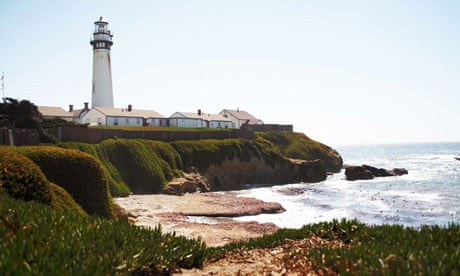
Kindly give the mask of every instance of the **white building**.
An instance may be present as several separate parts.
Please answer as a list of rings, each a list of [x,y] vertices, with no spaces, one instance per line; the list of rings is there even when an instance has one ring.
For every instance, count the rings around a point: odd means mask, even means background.
[[[202,113],[199,109],[197,113],[187,112],[176,112],[169,117],[169,126],[175,127],[198,128],[202,127],[213,128],[232,128],[232,121],[218,114],[208,114]]]
[[[93,108],[81,117],[81,123],[88,124],[91,126],[162,126],[167,126],[167,119],[160,114],[152,110],[148,110],[132,109],[131,105],[129,105],[128,108],[119,108],[101,107],[97,107]]]
[[[206,127],[213,128],[232,128],[232,121],[225,117],[219,114],[203,114],[203,116],[202,117],[206,125]]]
[[[249,124],[253,125],[264,124],[262,120],[258,119],[249,113],[245,111],[242,111],[238,109],[236,110],[224,109],[218,114],[220,115],[231,121],[232,121],[232,128],[236,128],[238,129],[244,124]]]
[[[170,116],[169,119],[169,126],[174,127],[196,128],[206,127],[206,125],[202,118],[202,114],[200,112],[196,113],[188,112],[176,112]]]
[[[104,21],[101,16],[98,21],[94,22],[95,28],[93,35],[93,39],[89,42],[93,47],[93,64],[92,87],[92,100],[91,104],[92,108],[97,107],[113,107],[113,98],[112,79],[111,68],[110,49],[113,44],[112,39],[113,36],[108,29],[108,22]]]

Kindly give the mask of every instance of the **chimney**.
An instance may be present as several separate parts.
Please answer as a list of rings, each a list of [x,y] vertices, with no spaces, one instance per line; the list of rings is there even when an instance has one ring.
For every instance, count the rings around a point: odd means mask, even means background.
[[[69,111],[67,112],[73,112],[73,107],[74,107],[71,103],[69,106]]]
[[[129,103],[127,111],[130,112],[132,111],[132,105],[130,104]]]
[[[200,110],[199,108],[197,112],[198,116],[201,116],[202,114],[201,108]]]
[[[84,109],[85,111],[89,110],[89,106],[88,108],[89,103],[88,102],[84,102]]]

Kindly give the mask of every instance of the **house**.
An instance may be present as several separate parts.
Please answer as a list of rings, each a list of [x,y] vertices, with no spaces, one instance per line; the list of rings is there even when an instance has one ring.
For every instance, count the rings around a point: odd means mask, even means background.
[[[95,107],[87,112],[88,113],[82,115],[81,119],[81,123],[89,124],[91,126],[99,125],[102,126],[167,126],[167,119],[160,114],[152,110],[133,109],[130,104],[127,108],[98,107]]]
[[[67,111],[62,108],[63,107],[51,106],[38,106],[38,110],[41,114],[44,120],[45,119],[61,119],[67,121],[73,121],[78,120],[78,115],[76,118],[73,110]]]
[[[206,127],[206,125],[202,117],[201,111],[199,109],[197,113],[187,112],[176,112],[169,117],[169,126],[174,127],[198,128],[202,127]]]
[[[249,113],[248,112],[237,109],[238,110],[223,109],[219,114],[233,122],[232,123],[232,128],[236,128],[238,129],[244,124],[256,125],[260,125],[264,124],[262,120],[258,119]]]
[[[175,127],[179,127],[198,128],[202,127],[215,128],[232,128],[232,121],[219,114],[206,114],[201,112],[201,110],[197,110],[199,111],[195,113],[187,112],[176,112],[170,116],[169,121],[169,125]]]
[[[205,123],[206,127],[213,128],[232,128],[233,122],[227,118],[219,114],[203,114],[203,116],[202,117]]]

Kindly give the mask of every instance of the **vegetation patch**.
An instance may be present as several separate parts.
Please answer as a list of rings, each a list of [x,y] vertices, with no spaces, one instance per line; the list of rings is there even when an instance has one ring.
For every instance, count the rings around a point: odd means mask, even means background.
[[[26,202],[12,198],[0,187],[0,245],[0,275],[123,275],[128,274],[151,275],[167,275],[179,267],[189,268],[200,267],[206,257],[206,246],[199,240],[192,240],[172,234],[162,234],[161,228],[149,229],[142,229],[122,221],[109,221],[88,216],[84,216],[64,210],[56,210],[44,205],[33,202]]]
[[[27,201],[34,200],[38,202],[50,205],[52,200],[52,196],[50,188],[48,185],[48,181],[39,167],[32,161],[28,158],[19,154],[9,151],[7,147],[2,147],[0,150],[0,187],[5,189],[8,194],[14,198],[26,200]]]
[[[78,205],[69,193],[63,188],[53,183],[49,182],[48,185],[51,191],[52,200],[50,205],[55,209],[63,209],[69,211],[75,212],[83,216],[87,215],[86,213],[80,205]]]
[[[268,132],[257,132],[258,137],[272,142],[274,147],[277,147],[284,156],[295,159],[312,160],[321,159],[324,163],[327,169],[332,172],[338,172],[342,167],[343,161],[338,152],[326,145],[309,138],[305,134],[292,132],[280,131],[272,131]]]
[[[130,192],[139,193],[157,193],[161,191],[166,183],[178,174],[182,165],[182,161],[180,156],[169,143],[150,140],[132,139],[108,139],[96,145],[72,142],[58,144],[62,147],[75,149],[83,151],[92,155],[100,161],[105,172],[110,186],[110,191],[113,196],[127,196]]]
[[[325,246],[303,251],[293,250],[285,261],[287,266],[295,267],[295,263],[299,264],[306,263],[311,264],[318,274],[324,274],[331,271],[343,275],[456,275],[460,273],[460,225],[452,224],[444,227],[436,226],[422,226],[418,229],[404,227],[400,225],[390,225],[368,226],[355,220],[345,220],[339,221],[335,220],[330,222],[307,225],[298,230],[290,229],[281,229],[276,233],[245,242],[235,243],[219,248],[209,248],[210,254],[214,258],[222,258],[226,252],[262,248],[268,249],[282,244],[287,240],[298,240],[311,237],[319,237],[326,240],[339,241],[347,246],[333,247]]]
[[[107,180],[99,162],[95,158],[88,154],[78,151],[46,146],[31,146],[29,147],[16,147],[15,151],[28,157],[38,165],[45,175],[48,180],[64,188],[88,214],[111,218],[113,217],[113,210],[111,200],[108,190],[108,185]]]

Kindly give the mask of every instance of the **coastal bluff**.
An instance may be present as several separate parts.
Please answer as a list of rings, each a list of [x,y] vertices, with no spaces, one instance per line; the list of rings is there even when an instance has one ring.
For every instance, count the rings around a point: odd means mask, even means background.
[[[244,188],[251,184],[271,185],[304,182],[318,182],[326,179],[328,173],[338,172],[342,168],[343,160],[339,153],[330,147],[311,139],[304,134],[284,131],[272,131],[268,132],[256,132],[254,139],[210,139],[173,141],[169,142],[143,139],[127,139],[117,138],[107,139],[96,144],[92,144],[77,142],[60,142],[56,146],[83,151],[92,155],[101,162],[102,168],[106,174],[112,196],[126,196],[130,194],[148,194],[161,193],[169,190],[169,194],[181,194],[185,192],[204,191],[226,191]],[[183,181],[184,173],[189,175],[194,172],[200,175],[198,189],[187,181]],[[168,183],[175,183],[176,190],[168,188]],[[181,180],[187,187],[180,187]]]

